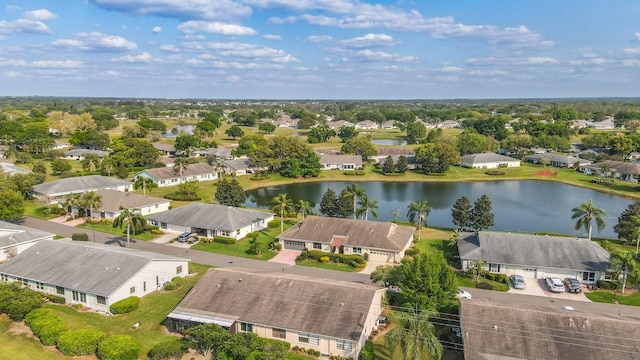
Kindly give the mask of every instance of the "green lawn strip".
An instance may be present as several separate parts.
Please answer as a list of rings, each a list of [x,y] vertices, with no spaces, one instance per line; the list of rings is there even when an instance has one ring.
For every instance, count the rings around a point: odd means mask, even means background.
[[[606,249],[611,253],[616,252],[623,252],[627,251],[635,253],[635,245],[625,244],[619,241],[602,239],[596,239],[592,239]]]
[[[609,303],[614,303],[614,295],[612,292],[598,291],[591,292],[585,292],[585,296],[589,299],[594,302]],[[640,292],[636,292],[632,294],[624,296],[616,292],[615,297],[619,304],[625,305],[636,306],[640,306]]]
[[[349,272],[356,272],[358,270],[346,264],[330,262],[322,263],[324,262],[320,262],[313,260],[309,259],[302,261],[296,262],[296,265],[306,266],[310,267],[326,269],[331,270],[335,270]]]
[[[24,215],[29,216],[36,218],[48,220],[55,218],[60,216],[56,214],[49,214],[45,215],[45,211],[48,207],[36,204],[36,200],[28,200],[24,202]]]
[[[100,232],[107,233],[119,236],[126,237],[126,225],[124,225],[122,229],[118,227],[114,228],[111,224],[103,224],[95,223],[95,231]],[[146,231],[139,234],[133,234],[132,231],[130,235],[132,239],[147,241],[154,239],[159,236]],[[91,237],[91,233],[94,228],[94,224],[83,224],[77,225],[76,227],[86,230],[87,234]]]

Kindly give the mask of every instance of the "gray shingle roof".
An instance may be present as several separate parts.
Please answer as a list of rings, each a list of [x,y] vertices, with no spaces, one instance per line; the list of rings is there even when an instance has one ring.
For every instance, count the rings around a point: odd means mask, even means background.
[[[187,177],[197,175],[207,174],[211,174],[215,173],[215,169],[206,163],[197,163],[193,164],[190,164],[185,167],[187,168],[182,170],[182,177]],[[142,171],[145,172],[156,180],[163,180],[175,178],[179,178],[180,176],[178,172],[174,171],[174,167],[164,167],[160,168],[153,168]]]
[[[297,225],[290,228],[279,236],[280,239],[295,240],[303,240],[311,242],[316,242],[329,243],[332,239],[334,235],[341,236],[347,236],[343,244],[351,246],[360,246],[378,249],[397,251],[401,250],[410,242],[415,231],[413,227],[397,225],[392,223],[386,222],[369,221],[315,216],[309,216]]]
[[[288,274],[262,274],[248,273],[227,269],[210,269],[180,303],[175,310],[206,315],[212,315],[234,319],[244,322],[267,325],[272,327],[358,341],[363,330],[365,321],[376,292],[382,289],[369,285],[302,277]]]
[[[578,163],[582,164],[586,164],[590,163],[590,161],[576,157],[567,155],[554,154],[548,153],[544,153],[540,154],[534,154],[525,156],[525,160],[530,160],[538,161],[541,159],[546,158],[553,162],[563,163],[572,165]]]
[[[481,232],[477,233],[464,233],[458,244],[460,258],[464,260],[480,260],[490,263],[545,267],[560,269],[599,271],[607,271],[610,254],[596,243],[585,239],[563,237],[495,232]]]
[[[113,190],[102,189],[95,192],[97,194],[102,196],[102,205],[96,209],[97,211],[119,212],[121,207],[128,209],[135,209],[151,205],[170,202],[170,200],[162,198],[142,195],[129,192],[125,192]]]
[[[226,167],[230,169],[235,171],[240,170],[245,170],[251,168],[250,164],[250,160],[246,158],[241,158],[239,159],[232,159],[224,160],[223,163]]]
[[[77,192],[81,192],[106,188],[113,188],[132,184],[128,181],[97,175],[90,175],[88,176],[74,177],[57,180],[40,184],[34,186],[34,192],[46,195]]]
[[[55,234],[39,230],[2,221],[0,221],[0,249],[18,245],[32,241],[34,241],[53,238]]]
[[[171,256],[95,243],[82,243],[65,240],[44,240],[37,243],[17,256],[0,265],[0,273],[8,274],[19,277],[98,295],[109,296],[121,286],[126,281],[137,274],[149,263],[155,260],[187,260]]]
[[[606,161],[582,166],[586,168],[591,168],[600,170],[608,167],[611,172],[622,174],[627,174],[636,175],[640,174],[640,164],[625,162],[608,160]]]
[[[320,159],[320,163],[323,164],[362,164],[362,156],[358,155],[322,155]]]
[[[489,163],[500,162],[516,162],[521,160],[490,152],[485,153],[471,154],[461,157],[461,163],[468,163],[475,164],[484,163],[491,162]]]
[[[247,226],[259,219],[265,219],[275,215],[272,213],[213,204],[208,204],[195,202],[188,205],[151,215],[147,218],[165,223],[204,229],[213,229],[234,231]]]

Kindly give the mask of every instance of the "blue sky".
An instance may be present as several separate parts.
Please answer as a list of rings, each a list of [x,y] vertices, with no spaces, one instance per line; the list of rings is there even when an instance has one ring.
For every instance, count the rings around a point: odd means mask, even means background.
[[[59,1],[2,1],[0,12],[0,96],[62,96],[278,99],[416,99],[640,96],[640,1],[540,1],[332,0],[71,0]]]

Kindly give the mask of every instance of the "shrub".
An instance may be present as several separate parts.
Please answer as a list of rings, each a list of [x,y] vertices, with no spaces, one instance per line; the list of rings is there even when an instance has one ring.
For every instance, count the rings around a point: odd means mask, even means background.
[[[201,198],[195,194],[182,194],[177,192],[173,192],[165,195],[164,194],[164,198],[172,200],[183,201],[197,201],[201,200]]]
[[[485,172],[486,175],[496,176],[505,175],[505,172],[501,170],[494,169],[490,169]]]
[[[171,291],[176,289],[180,286],[177,284],[172,282],[168,282],[164,284],[163,289],[167,291]]]
[[[131,296],[121,300],[115,303],[110,306],[110,312],[114,314],[123,314],[128,313],[135,310],[139,307],[140,303],[140,298],[136,296]]]
[[[157,344],[151,348],[147,355],[150,359],[155,360],[179,359],[188,351],[186,344],[179,339],[173,339]]]
[[[360,357],[361,360],[374,360],[375,358],[374,347],[372,342],[370,341],[366,341],[364,346],[361,352]]]
[[[483,277],[487,279],[487,280],[494,281],[495,281],[495,278],[496,274],[488,272],[486,273],[485,273]]]
[[[419,254],[420,250],[417,248],[413,247],[406,250],[405,251],[405,255],[408,256],[414,256]]]
[[[213,242],[214,241],[215,243],[228,244],[234,244],[236,243],[236,239],[228,237],[218,236],[214,236]]]
[[[280,219],[274,219],[268,223],[268,228],[279,228],[281,223]]]
[[[308,349],[307,351],[307,355],[308,353],[309,355],[319,357],[321,354],[321,352],[317,350],[313,349]]]
[[[483,282],[481,282],[476,284],[476,288],[487,290],[491,290],[493,289],[493,285],[489,283]]]
[[[320,262],[326,263],[329,262],[330,258],[327,256],[323,256],[319,258]]]
[[[369,253],[364,253],[363,258],[364,256],[365,261],[368,261],[369,259]]]
[[[182,285],[184,283],[184,279],[183,278],[179,276],[176,276],[170,281],[178,285]]]
[[[63,304],[67,301],[66,300],[64,297],[51,294],[46,294],[45,292],[44,296],[47,300],[53,303],[59,304]]]
[[[44,302],[42,293],[36,292],[26,287],[22,287],[19,282],[14,282],[10,283],[0,283],[0,313],[6,313],[14,321],[20,321],[30,312],[43,306]]]
[[[26,315],[25,322],[31,329],[36,337],[38,337],[43,344],[47,346],[55,345],[59,337],[64,333],[68,331],[67,327],[58,316],[52,314],[50,309],[44,308],[40,308],[32,311]]]
[[[307,259],[311,259],[319,262],[323,262],[322,258],[328,257],[331,262],[346,264],[355,268],[360,268],[366,266],[366,261],[363,256],[359,255],[349,255],[334,253],[329,253],[318,251],[310,251],[304,250],[298,257],[295,261],[302,261]]]
[[[140,346],[137,340],[130,336],[126,335],[114,335],[101,342],[98,346],[97,355],[100,360],[137,360],[140,350]]]
[[[261,234],[258,232],[251,232],[247,234],[246,237],[251,239],[256,238]]]
[[[282,244],[278,241],[273,241],[269,243],[269,250],[274,251],[272,252],[277,252],[281,250],[282,250]]]
[[[620,286],[620,284],[618,282],[612,281],[598,280],[596,284],[598,288],[609,290],[617,290]]]
[[[500,274],[495,274],[495,281],[505,284],[508,284],[508,277],[506,274],[498,273]]]
[[[83,232],[84,233],[73,233],[71,238],[72,238],[73,241],[89,241],[89,237],[88,234]]]
[[[98,330],[80,329],[81,330],[70,331],[63,334],[58,338],[57,345],[58,349],[67,356],[82,356],[95,354],[97,349],[98,343],[107,335],[103,332]]]

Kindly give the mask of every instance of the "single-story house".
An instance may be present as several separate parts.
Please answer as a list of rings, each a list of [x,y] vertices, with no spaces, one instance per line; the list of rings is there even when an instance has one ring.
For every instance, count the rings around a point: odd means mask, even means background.
[[[255,173],[259,171],[263,171],[269,169],[266,167],[262,167],[252,166],[249,158],[240,158],[236,159],[232,159],[224,160],[222,164],[224,167],[223,171],[227,174],[235,174],[236,176],[240,176]]]
[[[362,156],[358,155],[321,155],[320,162],[322,170],[353,170],[362,168],[363,165]]]
[[[609,266],[609,253],[596,243],[587,239],[579,238],[483,231],[476,233],[463,233],[458,245],[462,269],[466,270],[477,261],[483,261],[488,271],[495,273],[516,274],[532,278],[558,277],[563,278],[574,278],[584,283],[591,284],[604,278]]]
[[[337,131],[338,130],[343,126],[347,126],[354,127],[356,126],[352,123],[344,120],[339,120],[335,121],[329,121],[327,124],[330,128]]]
[[[381,129],[394,129],[398,127],[395,124],[395,120],[389,120],[387,121],[382,123],[381,125]]]
[[[613,118],[609,117],[608,118],[602,121],[598,122],[589,122],[587,126],[590,128],[598,130],[611,130],[615,129],[615,124]]]
[[[509,157],[502,155],[490,152],[484,153],[470,154],[461,157],[461,166],[469,168],[489,168],[512,167],[519,167],[521,162],[520,160]]]
[[[401,261],[407,249],[411,246],[415,229],[414,227],[398,225],[388,222],[367,221],[361,220],[314,216],[308,216],[301,222],[279,235],[279,240],[282,244],[284,249],[301,250],[307,249],[333,253],[355,254],[362,255],[368,254],[369,261],[381,263],[397,263]]]
[[[250,273],[229,269],[209,269],[194,287],[168,316],[168,326],[171,331],[181,332],[190,327],[205,323],[214,323],[228,329],[231,333],[250,332],[264,338],[286,341],[291,345],[319,351],[324,358],[331,356],[357,359],[368,337],[375,328],[382,309],[382,299],[385,289],[359,283],[320,279],[281,273],[264,274]]]
[[[365,120],[355,124],[355,128],[358,129],[367,129],[365,130],[372,129],[378,129],[379,127],[379,125],[375,122],[371,120]]]
[[[12,163],[7,161],[2,161],[5,159],[1,159],[3,160],[0,160],[0,173],[4,173],[9,175],[10,176],[14,175],[15,174],[29,174],[32,172],[27,169],[18,166]]]
[[[590,161],[576,157],[572,156],[556,154],[546,153],[539,153],[525,156],[525,161],[536,164],[544,164],[546,160],[548,166],[549,165],[553,167],[564,168],[572,168],[577,165],[586,164],[590,164]]]
[[[108,219],[113,220],[122,213],[123,209],[134,209],[138,211],[140,215],[145,216],[156,213],[169,210],[171,202],[169,199],[162,198],[128,192],[115,191],[115,190],[102,189],[95,191],[96,195],[101,195],[102,205],[93,210],[93,214],[91,214],[91,209],[84,209],[86,212],[86,216],[96,219]],[[76,214],[80,211],[76,206],[71,209]]]
[[[506,360],[527,359],[546,360],[569,359],[594,360],[637,360],[640,347],[640,311],[631,306],[587,302],[564,299],[560,301],[539,301],[536,297],[507,294],[491,295],[491,301],[471,299],[461,301],[460,310],[460,324],[465,360]]]
[[[400,156],[404,156],[407,160],[409,170],[410,169],[416,169],[415,158],[415,149],[411,148],[397,147],[381,147],[377,149],[377,155],[369,157],[370,160],[376,161],[377,164],[382,165],[385,161],[388,156],[391,156],[396,164]]]
[[[74,149],[64,152],[65,159],[74,160],[83,160],[87,154],[92,154],[97,155],[101,159],[108,155],[110,153],[102,150],[84,149]]]
[[[196,163],[194,164],[189,164],[182,170],[182,174],[176,169],[172,167],[167,167],[146,169],[136,174],[134,178],[143,177],[151,179],[159,187],[163,187],[176,185],[190,181],[208,181],[218,179],[218,174],[214,168],[206,163]]]
[[[638,177],[640,174],[640,164],[635,163],[608,160],[603,162],[581,165],[578,167],[578,171],[582,172],[589,175],[607,176],[607,177],[611,176],[617,179],[630,182],[638,182]]]
[[[154,141],[153,146],[162,155],[176,156],[176,151],[174,145],[170,143],[166,143],[155,142]]]
[[[33,196],[51,204],[58,203],[63,201],[64,196],[76,193],[84,193],[103,189],[107,189],[121,191],[127,191],[132,190],[133,184],[128,181],[97,175],[88,175],[90,176],[71,177],[35,185],[33,188]]]
[[[216,236],[221,236],[233,238],[237,240],[244,238],[248,233],[261,230],[267,227],[268,223],[274,219],[275,214],[267,212],[231,207],[222,205],[193,202],[191,204],[166,211],[150,215],[147,222],[152,225],[159,226],[160,229],[178,233],[187,232],[197,233],[198,235],[209,238]]]
[[[0,221],[0,262],[6,261],[8,259],[18,255],[39,241],[44,240],[52,240],[55,234],[39,230],[2,221]]]
[[[110,305],[129,296],[142,297],[159,289],[174,277],[178,276],[183,277],[188,275],[188,259],[102,244],[67,240],[41,240],[17,256],[0,265],[0,281],[18,281],[34,290],[64,297],[67,303],[77,304],[108,313]]]
[[[192,151],[192,155],[199,157],[213,156],[217,160],[230,159],[232,158],[231,149],[225,148],[209,148],[205,149]]]
[[[460,126],[460,122],[453,120],[446,120],[436,124],[436,128],[448,129],[455,128],[459,128]]]

